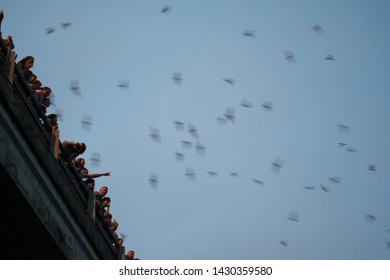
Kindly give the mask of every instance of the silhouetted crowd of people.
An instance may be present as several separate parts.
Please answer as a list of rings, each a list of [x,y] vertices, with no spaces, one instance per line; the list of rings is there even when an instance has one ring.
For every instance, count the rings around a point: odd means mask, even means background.
[[[119,254],[119,246],[123,246],[124,239],[117,234],[119,223],[115,220],[110,212],[111,198],[107,196],[108,190],[108,186],[102,186],[97,192],[95,189],[95,179],[104,176],[110,176],[111,172],[97,173],[90,173],[86,167],[86,160],[81,155],[87,150],[87,146],[84,142],[65,141],[60,143],[58,138],[59,144],[59,160],[63,160],[70,173],[75,175],[76,182],[82,182],[81,186],[87,190],[88,195],[95,195],[95,213],[96,221],[103,228],[112,234],[114,238],[113,247]],[[46,117],[51,127],[49,134],[53,136],[57,130],[58,133],[58,116],[55,114],[47,114],[47,111],[51,104],[50,98],[52,91],[50,87],[43,85],[36,74],[32,72],[35,60],[33,56],[27,56],[15,63],[22,77],[16,77],[24,80],[28,85],[31,94],[26,96],[34,109],[41,110],[42,114],[37,115],[41,116],[39,121],[43,124],[42,116]],[[15,48],[11,35],[2,40],[9,50],[13,50]],[[136,260],[134,250],[129,250],[124,259],[132,260]],[[1,35],[1,22],[4,17],[3,11],[0,9],[0,37]],[[35,105],[39,104],[38,109]],[[16,70],[15,75],[19,73]]]

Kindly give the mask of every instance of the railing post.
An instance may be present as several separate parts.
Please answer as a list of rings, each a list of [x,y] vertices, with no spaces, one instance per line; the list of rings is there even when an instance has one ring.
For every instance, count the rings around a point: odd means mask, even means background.
[[[59,130],[52,127],[52,131],[50,141],[50,148],[53,153],[54,156],[56,160],[58,159],[59,151]]]
[[[88,213],[93,220],[95,220],[96,216],[96,209],[95,205],[96,197],[96,193],[93,192],[89,194],[88,198],[88,202],[87,209]]]
[[[125,248],[124,246],[120,246],[119,248],[118,259],[120,260],[124,260],[126,259]]]
[[[8,79],[11,85],[13,84],[14,72],[15,63],[16,55],[14,51],[12,51],[8,48],[7,47],[8,51],[8,56],[6,60],[6,64],[8,64]]]

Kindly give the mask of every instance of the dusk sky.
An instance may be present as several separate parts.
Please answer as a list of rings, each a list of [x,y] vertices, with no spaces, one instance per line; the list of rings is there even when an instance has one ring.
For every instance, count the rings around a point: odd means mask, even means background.
[[[59,124],[61,140],[86,142],[87,149],[83,156],[90,173],[112,171],[111,176],[96,178],[96,188],[108,185],[112,216],[119,222],[118,232],[127,236],[124,243],[127,250],[134,249],[138,258],[148,260],[233,260],[280,259],[285,260],[390,259],[390,55],[390,0],[297,0],[202,0],[40,1],[2,0],[0,6],[4,13],[2,36],[12,35],[19,60],[28,55],[36,57],[33,71],[44,86],[49,86],[54,93],[48,113],[61,113]],[[71,85],[78,85],[80,94],[72,92]],[[93,159],[98,157],[101,163],[95,166]]]

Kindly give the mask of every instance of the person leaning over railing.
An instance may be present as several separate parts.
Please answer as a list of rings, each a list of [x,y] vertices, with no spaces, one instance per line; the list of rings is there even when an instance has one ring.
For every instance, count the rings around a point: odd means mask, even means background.
[[[29,81],[30,78],[33,73],[30,69],[34,66],[34,57],[32,56],[27,56],[25,57],[17,63],[17,65],[19,68],[26,81]]]
[[[51,105],[50,99],[49,96],[50,96],[52,91],[50,87],[44,86],[46,87],[40,87],[34,90],[35,94],[36,97],[41,106],[41,110],[45,113],[47,108]]]
[[[59,151],[59,137],[58,120],[58,116],[55,114],[49,114],[47,117],[48,120],[51,127],[47,129],[49,135],[51,151],[52,151],[56,159],[58,159]]]
[[[86,149],[86,144],[82,142],[64,141],[62,144],[64,148],[64,151],[62,155],[63,158],[67,165],[75,162],[76,157],[80,155],[81,154],[83,154]]]
[[[139,258],[135,258],[135,254],[134,250],[129,250],[126,255],[126,259],[129,260],[139,260]]]
[[[43,97],[41,103],[40,107],[41,111],[45,114],[47,113],[47,108],[50,107],[51,103],[51,101],[49,97]]]
[[[92,193],[94,192],[95,186],[95,180],[91,178],[86,178],[88,179],[84,180],[84,182],[87,187],[89,192]]]
[[[16,47],[15,46],[13,42],[12,36],[8,35],[10,36],[8,36],[4,39],[3,40],[6,46],[11,50],[12,50]]]
[[[27,80],[28,84],[28,85],[32,91],[34,91],[40,87],[41,87],[42,83],[38,80],[38,78],[36,74],[32,73],[31,77],[30,75],[28,82]]]
[[[116,243],[118,242],[118,235],[116,231],[118,229],[119,225],[119,224],[114,218],[114,220],[111,225],[110,228],[114,236]]]
[[[52,126],[52,130],[58,130],[58,116],[55,114],[50,114],[47,116],[47,120],[48,119],[51,126]]]
[[[83,158],[77,158],[75,162],[75,171],[79,173],[81,178],[96,178],[104,176],[110,176],[111,172],[97,173],[95,173],[89,174],[89,170],[86,168],[85,167],[85,159]]]
[[[111,213],[104,213],[104,220],[107,226],[110,227],[111,227],[111,226],[113,222],[113,217]]]
[[[108,192],[108,187],[106,186],[102,186],[99,190],[98,192],[95,192],[96,196],[95,204],[96,210],[101,216],[102,218],[103,216],[103,210],[102,206],[103,202],[103,198]]]
[[[17,65],[22,75],[25,79],[30,89],[30,94],[26,96],[30,101],[33,107],[37,110],[38,115],[41,110],[45,115],[48,107],[52,104],[49,97],[52,91],[51,88],[46,86],[42,87],[42,83],[37,77],[30,69],[34,66],[34,56],[27,56],[19,61]],[[33,101],[34,97],[37,102]]]
[[[110,213],[110,208],[111,198],[106,196],[104,197],[103,198],[102,203],[103,219],[107,226],[110,227],[112,226],[112,216]]]

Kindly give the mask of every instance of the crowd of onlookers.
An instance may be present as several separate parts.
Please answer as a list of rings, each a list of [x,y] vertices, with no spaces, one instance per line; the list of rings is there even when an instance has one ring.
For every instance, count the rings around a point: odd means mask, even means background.
[[[117,231],[119,224],[113,217],[110,211],[111,198],[107,196],[108,190],[108,186],[103,186],[97,191],[95,191],[95,178],[103,176],[110,176],[111,172],[97,173],[90,174],[85,165],[87,160],[79,156],[85,152],[87,147],[85,143],[81,142],[65,141],[61,143],[63,147],[61,156],[67,166],[71,165],[77,173],[80,178],[85,184],[89,192],[95,194],[96,198],[95,200],[96,214],[101,225],[108,227],[111,231],[115,239],[113,246],[116,247],[116,244],[123,246],[123,238],[118,236]],[[51,105],[50,98],[52,90],[47,86],[42,86],[41,82],[35,74],[31,70],[34,64],[34,57],[30,56],[27,56],[17,63],[17,64],[23,76],[27,82],[33,94],[40,105],[40,108],[45,115],[47,112],[47,108]],[[56,114],[50,114],[46,116],[51,125],[54,130],[58,130],[58,118]],[[131,259],[135,259],[133,249],[127,252],[126,258]]]
[[[81,180],[89,195],[93,195],[96,197],[95,202],[95,212],[96,222],[113,234],[114,240],[112,245],[117,252],[119,252],[118,246],[123,246],[123,237],[118,236],[117,231],[119,224],[113,217],[110,212],[111,198],[107,196],[108,190],[108,186],[102,186],[97,192],[95,189],[95,179],[104,176],[110,176],[111,172],[97,173],[90,173],[86,167],[86,160],[80,156],[86,151],[87,147],[85,143],[69,141],[65,141],[61,143],[60,156],[68,169],[76,172],[77,179]],[[51,104],[50,98],[52,91],[50,87],[44,86],[37,76],[31,69],[34,65],[34,56],[27,56],[16,63],[18,69],[22,77],[16,78],[24,78],[28,85],[30,91],[30,95],[25,97],[33,104],[39,104],[39,108],[33,107],[42,111],[42,115],[46,117],[51,126],[51,135],[58,130],[58,116],[55,114],[47,114],[47,110]],[[11,35],[2,40],[10,51],[14,46]],[[136,260],[134,250],[129,250],[124,258],[131,260]],[[0,28],[4,13],[0,10]]]

